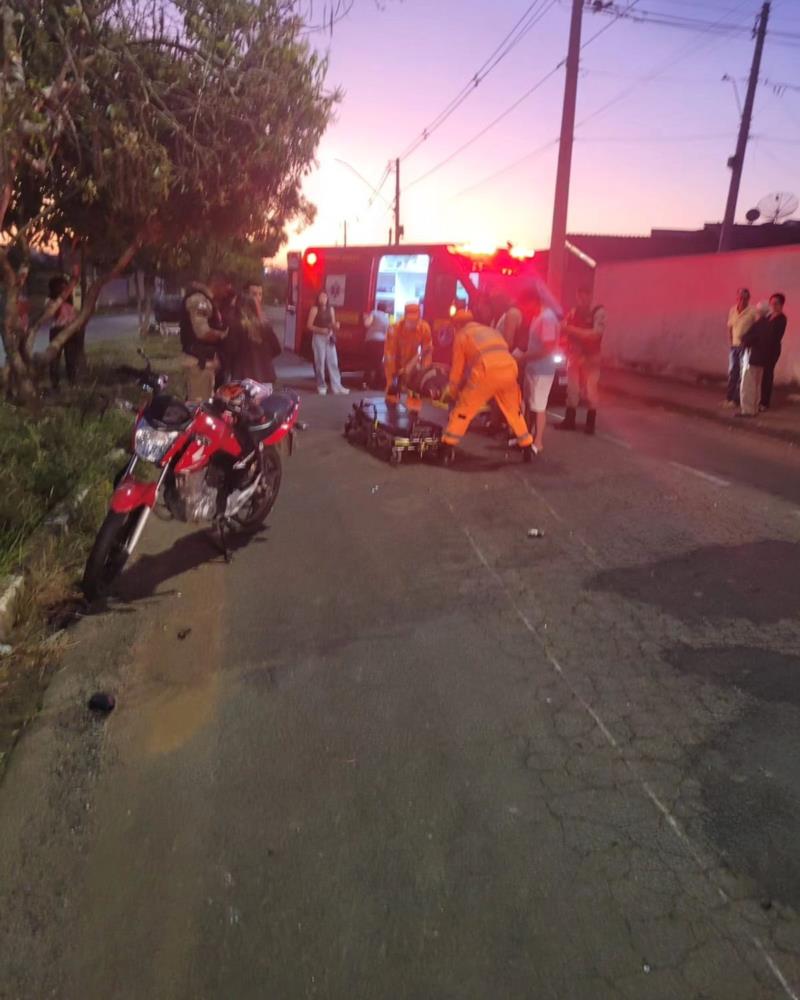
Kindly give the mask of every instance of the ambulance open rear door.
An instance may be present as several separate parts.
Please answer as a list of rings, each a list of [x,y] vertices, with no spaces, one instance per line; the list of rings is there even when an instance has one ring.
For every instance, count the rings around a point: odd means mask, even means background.
[[[284,347],[292,351],[297,349],[296,341],[297,329],[297,315],[299,302],[301,254],[297,252],[290,252],[287,256],[287,293],[285,317]]]

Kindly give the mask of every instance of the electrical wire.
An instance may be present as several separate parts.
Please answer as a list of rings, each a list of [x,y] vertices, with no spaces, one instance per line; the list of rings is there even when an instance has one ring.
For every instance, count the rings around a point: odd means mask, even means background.
[[[582,143],[629,143],[633,144],[644,143],[681,142],[729,141],[736,138],[729,133],[697,133],[685,135],[657,135],[625,136],[576,136],[574,141]]]
[[[520,158],[496,171],[455,195],[453,199],[459,199],[511,171],[560,143],[560,138],[556,138],[531,151]],[[706,38],[700,43],[683,49],[674,57],[646,77],[640,82],[651,82],[655,79],[666,69],[709,44]],[[638,83],[633,86],[627,87],[613,98],[579,122],[577,128],[596,117],[637,89]],[[747,0],[742,1],[728,10],[727,14],[734,13],[747,4]]]
[[[533,159],[552,148],[557,147],[560,143],[560,138],[555,138],[543,144],[512,163],[505,166],[467,188],[456,194],[452,200],[457,200],[490,182],[495,180],[525,163]]]
[[[404,192],[406,192],[427,179],[481,139],[492,129],[520,106],[526,100],[560,70],[563,65],[563,61],[556,66],[541,78],[529,89],[499,115],[450,154],[423,174],[416,178],[405,187]]]
[[[567,61],[563,59],[494,119],[469,139],[441,161],[424,173],[416,178],[405,187],[404,192],[411,189],[429,178],[478,141],[514,111],[561,69]],[[581,51],[591,44],[608,30],[615,22],[613,20],[587,39],[581,45]],[[641,0],[631,0],[625,11],[631,11]]]
[[[644,77],[643,80],[626,87],[616,95],[579,121],[576,125],[576,130],[601,115],[635,91],[643,84],[651,82],[685,58],[706,47],[718,43],[719,38],[709,41],[709,37],[705,37],[697,42],[682,49],[674,56],[661,63],[658,67]],[[747,6],[748,0],[740,0],[740,2],[730,9],[729,14],[733,14],[743,7]]]
[[[442,126],[469,97],[480,84],[513,50],[554,4],[555,0],[548,6],[544,7],[546,0],[534,0],[483,64],[450,102],[422,131],[400,155],[401,160],[407,159],[437,130]]]
[[[729,23],[721,19],[714,21],[682,15],[673,15],[663,11],[652,11],[639,8],[636,12],[619,11],[613,6],[599,8],[598,13],[624,18],[636,23],[671,27],[703,32],[713,31],[726,35],[750,35],[754,32],[752,26]],[[773,29],[769,32],[773,40],[796,42],[800,41],[800,33],[788,31],[777,31]]]

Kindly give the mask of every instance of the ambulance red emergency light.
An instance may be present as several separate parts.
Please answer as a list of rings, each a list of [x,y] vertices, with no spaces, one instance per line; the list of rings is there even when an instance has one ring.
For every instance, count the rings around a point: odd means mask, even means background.
[[[538,275],[533,254],[511,248],[484,250],[475,247],[440,244],[434,245],[315,247],[288,255],[289,279],[285,346],[310,359],[311,354],[311,336],[307,329],[308,315],[320,291],[327,291],[341,327],[337,337],[340,365],[344,370],[361,371],[366,366],[364,314],[382,305],[392,321],[400,319],[408,302],[418,302],[434,334],[434,342],[446,342],[451,317],[458,305],[473,305],[478,296],[496,296],[504,292],[514,297],[525,280]]]

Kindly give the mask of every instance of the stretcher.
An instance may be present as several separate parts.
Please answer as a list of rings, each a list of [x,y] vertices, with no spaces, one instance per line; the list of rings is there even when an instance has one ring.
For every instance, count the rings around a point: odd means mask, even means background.
[[[401,403],[391,403],[382,397],[363,399],[354,404],[345,424],[344,433],[349,442],[363,444],[367,449],[385,457],[393,465],[399,465],[405,455],[413,454],[422,459],[427,457],[436,458],[440,455],[442,427],[424,419]]]

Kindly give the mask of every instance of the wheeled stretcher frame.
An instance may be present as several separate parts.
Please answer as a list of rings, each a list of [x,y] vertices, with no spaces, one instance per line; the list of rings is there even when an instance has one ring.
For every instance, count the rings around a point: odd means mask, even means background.
[[[345,424],[344,433],[349,442],[363,444],[367,449],[383,456],[393,465],[398,465],[402,462],[404,455],[413,454],[422,459],[428,457],[437,458],[442,447],[441,440],[442,428],[436,424],[425,420],[402,404],[387,402],[385,398],[380,397],[362,400],[354,404]]]

